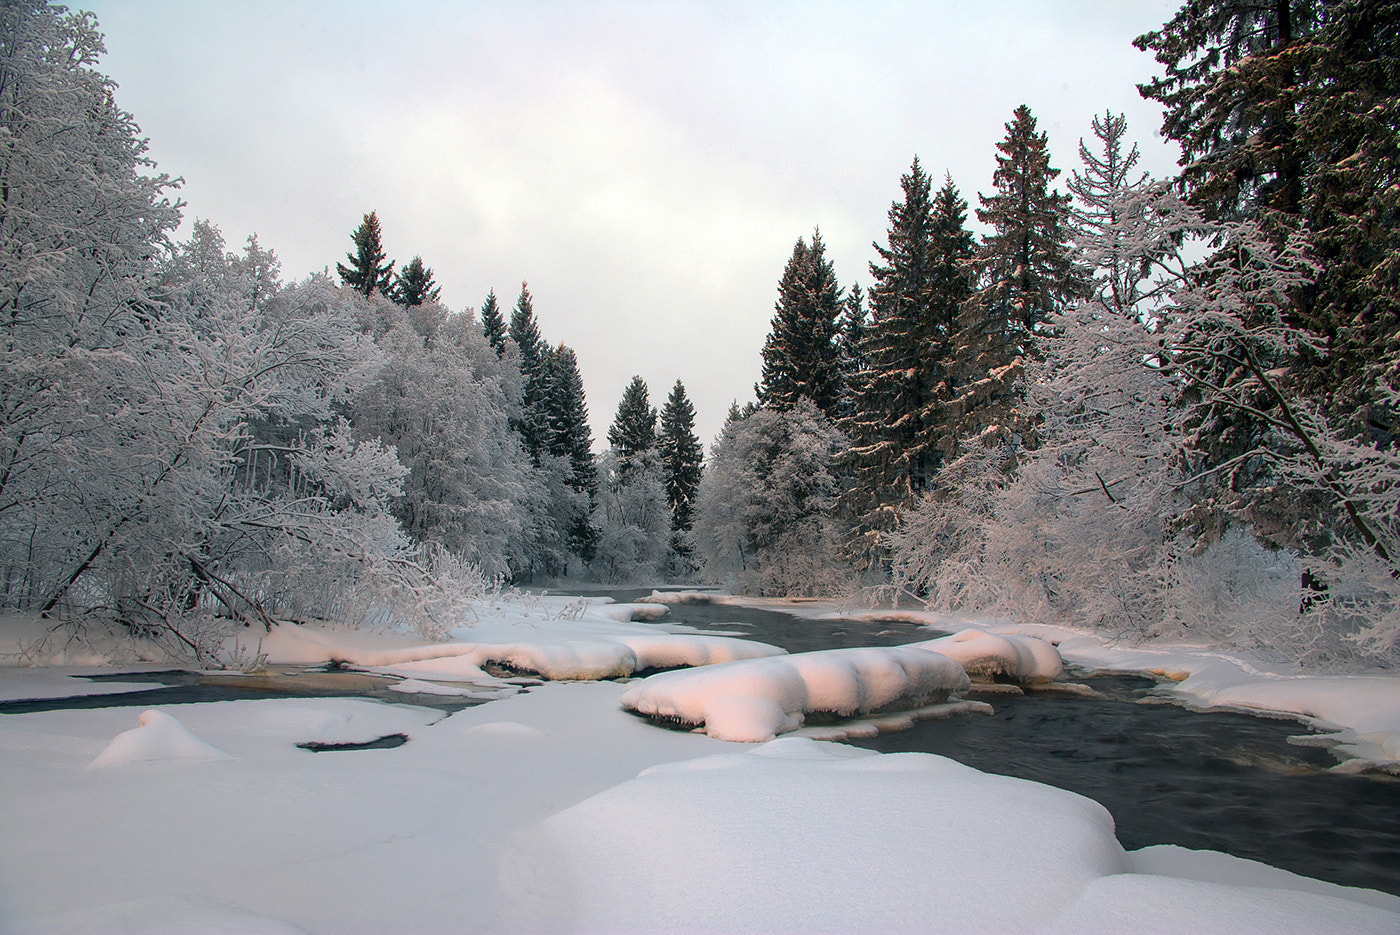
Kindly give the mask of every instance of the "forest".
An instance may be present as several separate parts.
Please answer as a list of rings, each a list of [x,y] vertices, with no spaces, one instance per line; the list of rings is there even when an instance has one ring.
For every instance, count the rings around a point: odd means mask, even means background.
[[[1182,150],[1177,176],[1149,178],[1122,116],[1098,114],[1067,173],[1026,105],[1006,121],[991,192],[969,198],[914,157],[875,245],[867,287],[839,282],[818,228],[798,239],[781,275],[754,400],[734,407],[708,454],[694,433],[695,411],[679,379],[658,410],[640,377],[628,387],[605,440],[593,439],[575,351],[545,338],[526,282],[508,310],[491,291],[477,308],[446,309],[424,257],[390,260],[377,211],[364,213],[335,272],[284,279],[276,254],[253,237],[235,248],[206,220],[176,242],[184,207],[101,68],[102,38],[95,17],[35,0],[0,5],[0,604],[81,627],[111,622],[205,659],[234,627],[313,619],[445,633],[473,597],[514,584],[704,582],[759,596],[821,595],[1091,626],[1132,638],[1191,635],[1317,666],[1395,665],[1400,653],[1400,3],[1383,0],[1188,0],[1168,23],[1136,40],[1162,67],[1139,91],[1164,109],[1163,135]]]

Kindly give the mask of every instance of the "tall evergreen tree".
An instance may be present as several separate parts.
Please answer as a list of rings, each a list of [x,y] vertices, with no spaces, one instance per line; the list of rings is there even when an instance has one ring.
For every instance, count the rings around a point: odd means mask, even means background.
[[[548,355],[549,348],[543,341],[533,310],[533,302],[527,283],[522,283],[522,288],[510,320],[509,334],[519,350],[521,375],[523,386],[522,412],[518,428],[526,448],[538,464],[547,439],[547,418],[545,408],[545,399],[550,378]]]
[[[863,347],[869,327],[864,293],[859,284],[855,282],[843,302],[841,318],[838,323],[837,354],[837,367],[840,385],[837,419],[846,419],[854,414],[853,387],[856,377],[866,366]]]
[[[582,496],[579,512],[568,523],[567,541],[570,551],[591,562],[598,531],[591,525],[590,518],[597,493],[597,470],[591,449],[592,441],[584,390],[575,352],[562,343],[548,352],[550,377],[547,383],[544,402],[547,431],[546,449],[551,456],[567,459],[571,470],[567,485]]]
[[[1262,4],[1236,0],[1191,0],[1160,30],[1138,37],[1136,46],[1154,51],[1166,74],[1138,87],[1143,95],[1164,105],[1163,135],[1182,145],[1182,183],[1190,201],[1213,218],[1257,217],[1280,247],[1292,232],[1307,236],[1320,267],[1316,281],[1293,296],[1292,321],[1319,336],[1322,353],[1304,348],[1295,358],[1266,362],[1269,367],[1288,369],[1291,386],[1316,400],[1336,423],[1352,434],[1385,445],[1400,431],[1398,416],[1377,391],[1377,381],[1400,370],[1400,208],[1395,179],[1400,176],[1400,7],[1398,0],[1277,0]]]
[[[421,256],[415,255],[412,260],[398,271],[388,295],[399,305],[410,308],[437,301],[441,290],[434,282],[432,269],[425,267]]]
[[[498,302],[493,288],[488,294],[481,307],[481,325],[485,336],[488,342],[495,350],[498,356],[502,356],[505,352],[506,340],[508,336],[506,323],[499,308]]]
[[[1142,296],[1142,286],[1149,273],[1149,266],[1135,244],[1127,243],[1125,211],[1144,211],[1142,203],[1127,196],[1142,189],[1148,179],[1147,173],[1135,171],[1141,153],[1135,143],[1125,152],[1126,117],[1107,112],[1092,119],[1092,129],[1099,143],[1097,152],[1080,139],[1079,153],[1083,168],[1073,172],[1067,186],[1078,204],[1071,211],[1072,224],[1084,264],[1095,271],[1090,286],[1091,298],[1119,316],[1133,314]]]
[[[941,457],[937,446],[944,434],[947,368],[957,336],[958,309],[971,291],[966,265],[972,254],[972,237],[965,227],[966,207],[949,177],[934,200],[930,180],[915,157],[910,172],[902,177],[903,200],[892,203],[886,246],[875,245],[883,263],[870,265],[875,282],[870,291],[872,318],[860,350],[865,367],[853,377],[850,390],[851,415],[842,423],[851,445],[843,461],[854,478],[842,498],[842,510],[852,527],[851,550],[863,564],[883,560],[883,535],[895,526],[898,507],[928,485]]]
[[[657,410],[650,405],[647,385],[640,376],[634,376],[620,401],[614,421],[608,432],[608,441],[618,454],[624,470],[632,459],[656,448],[656,438]]]
[[[951,408],[962,438],[990,432],[1000,438],[1029,443],[1032,427],[1021,407],[1022,399],[1017,386],[1025,359],[1038,352],[1036,343],[1049,315],[1087,292],[1084,275],[1074,262],[1069,229],[1069,195],[1055,192],[1050,185],[1060,171],[1050,167],[1047,135],[1036,132],[1036,119],[1023,104],[1006,125],[1007,137],[999,144],[994,195],[979,195],[978,219],[993,229],[978,248],[975,264],[981,287],[964,305],[958,329],[964,334],[952,369],[956,386]]]
[[[681,381],[677,379],[660,414],[661,429],[658,445],[672,521],[672,547],[680,565],[690,565],[693,550],[688,535],[693,525],[694,502],[702,476],[703,447],[694,432],[695,411]]]
[[[380,222],[375,211],[363,216],[362,223],[351,236],[355,246],[355,251],[346,255],[351,264],[337,263],[337,271],[343,283],[368,297],[376,292],[392,296],[393,271],[394,261],[385,262],[386,256],[382,246]]]
[[[819,231],[814,231],[811,246],[799,238],[779,283],[779,296],[770,331],[762,351],[762,381],[758,389],[759,405],[780,411],[791,408],[804,395],[830,417],[835,413],[840,394],[838,327],[842,299],[831,262],[825,258],[825,250]]]

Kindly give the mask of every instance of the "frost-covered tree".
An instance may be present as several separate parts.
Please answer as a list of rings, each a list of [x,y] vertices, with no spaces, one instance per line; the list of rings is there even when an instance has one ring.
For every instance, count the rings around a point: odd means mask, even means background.
[[[657,447],[661,463],[671,520],[671,568],[675,574],[685,575],[695,571],[693,535],[694,505],[702,475],[703,447],[694,432],[695,412],[681,381],[677,379],[660,414],[660,431]]]
[[[432,269],[425,266],[421,257],[416,255],[396,273],[391,289],[387,294],[398,304],[405,307],[416,307],[428,303],[437,303],[441,289],[435,284]]]
[[[349,264],[337,263],[337,271],[343,283],[348,287],[368,297],[376,293],[390,296],[394,294],[393,261],[387,261],[381,240],[381,229],[377,213],[373,211],[363,216],[362,222],[351,235],[355,248],[354,252],[347,254]]]
[[[1377,381],[1395,372],[1400,353],[1400,226],[1394,222],[1400,207],[1394,181],[1400,168],[1400,67],[1400,5],[1392,0],[1286,0],[1262,5],[1230,0],[1192,0],[1161,28],[1136,39],[1139,48],[1154,50],[1165,74],[1139,87],[1143,95],[1164,105],[1163,135],[1182,146],[1182,183],[1190,201],[1210,218],[1257,220],[1278,247],[1296,232],[1307,237],[1319,267],[1309,286],[1291,298],[1293,323],[1327,337],[1325,354],[1302,349],[1290,366],[1294,389],[1320,404],[1333,424],[1374,444],[1390,444],[1400,419],[1376,394]]]
[[[835,277],[833,265],[825,256],[825,246],[817,229],[810,245],[799,237],[779,282],[779,295],[769,333],[762,351],[762,381],[758,388],[759,405],[769,408],[783,410],[790,408],[802,397],[810,399],[829,416],[833,416],[840,398],[841,386],[839,367],[838,324],[842,309],[842,292]]]
[[[834,594],[850,586],[850,570],[838,556],[838,537],[833,515],[838,490],[832,462],[844,439],[815,404],[805,398],[787,411],[762,408],[727,422],[712,451],[697,497],[695,532],[697,548],[707,579],[739,588],[746,593],[769,595]]]
[[[667,503],[663,466],[655,448],[635,453],[624,459],[615,446],[599,459],[599,489],[592,522],[598,532],[590,569],[599,580],[609,583],[639,583],[654,582],[665,575],[670,549],[670,513]]]
[[[389,359],[376,380],[357,395],[351,407],[357,436],[377,439],[393,447],[407,472],[392,508],[407,534],[417,542],[432,542],[480,567],[487,576],[509,576],[525,564],[529,548],[529,503],[541,495],[533,466],[508,422],[508,366],[493,351],[469,314],[447,316],[430,341],[418,333],[405,312],[377,343]]]

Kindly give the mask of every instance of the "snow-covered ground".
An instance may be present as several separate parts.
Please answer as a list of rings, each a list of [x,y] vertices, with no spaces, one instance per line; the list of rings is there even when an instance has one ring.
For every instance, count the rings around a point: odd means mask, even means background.
[[[339,662],[401,676],[407,691],[459,690],[499,699],[446,716],[435,709],[348,699],[297,699],[55,711],[0,717],[0,932],[905,932],[1400,932],[1400,898],[1327,884],[1222,855],[1162,846],[1124,853],[1106,810],[1088,799],[1044,785],[987,774],[928,754],[876,754],[795,734],[751,745],[657,727],[622,709],[623,696],[649,682],[550,681],[529,690],[485,670],[494,663],[567,677],[682,663],[719,663],[781,673],[783,656],[738,641],[686,635],[683,628],[628,622],[640,607],[544,599],[533,604],[488,606],[449,642],[425,645],[397,635],[287,627],[238,653],[288,663]],[[1350,751],[1372,761],[1400,762],[1400,680],[1380,677],[1310,679],[1213,652],[1105,647],[1086,634],[1001,626],[1002,636],[1050,636],[1077,665],[1170,673],[1177,690],[1198,703],[1287,710],[1342,733]],[[894,677],[886,658],[843,657],[787,666],[855,696]],[[1032,677],[1051,661],[1037,641],[969,636],[956,640],[972,666],[994,657]],[[55,696],[90,690],[64,669],[0,668],[0,698]],[[90,633],[85,644],[40,647],[11,620],[5,632],[20,632],[31,661],[94,666],[117,650]],[[295,744],[361,742],[398,733],[411,739],[397,748],[311,753]],[[924,672],[924,643],[905,662]]]

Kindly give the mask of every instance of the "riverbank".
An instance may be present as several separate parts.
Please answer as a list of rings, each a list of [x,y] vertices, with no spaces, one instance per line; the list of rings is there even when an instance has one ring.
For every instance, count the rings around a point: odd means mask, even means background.
[[[139,709],[105,708],[0,717],[0,930],[15,932],[271,932],[908,931],[1214,931],[1391,932],[1400,927],[1400,898],[1331,885],[1218,854],[1160,847],[1125,853],[1107,812],[1091,800],[1040,784],[993,776],[929,754],[877,754],[796,737],[745,745],[655,727],[621,710],[622,684],[554,681],[523,691],[520,676],[441,669],[477,658],[395,635],[291,630],[254,648],[274,661],[352,656],[393,666],[438,665],[404,680],[498,694],[497,699],[446,716],[430,708],[342,699],[293,699],[166,706],[143,724]],[[547,598],[528,606],[482,606],[477,623],[452,634],[458,643],[625,645],[657,633],[657,624],[629,623],[630,607]],[[80,681],[58,671],[0,669],[0,691],[69,690]],[[298,744],[360,743],[396,734],[409,740],[393,749],[311,752]]]

